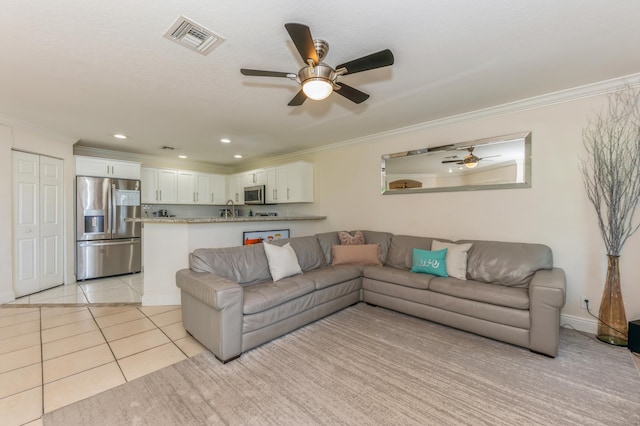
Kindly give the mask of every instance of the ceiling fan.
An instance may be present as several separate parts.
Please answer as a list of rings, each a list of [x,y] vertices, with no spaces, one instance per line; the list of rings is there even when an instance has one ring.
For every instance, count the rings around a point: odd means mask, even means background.
[[[442,164],[451,163],[460,164],[458,165],[463,165],[468,168],[474,168],[478,165],[479,161],[490,158],[501,156],[499,155],[495,155],[484,157],[478,157],[475,155],[473,153],[475,147],[472,146],[465,149],[470,153],[461,159],[455,159],[457,156],[449,157],[447,158],[454,158],[450,160],[446,160],[442,161]]]
[[[357,104],[361,103],[368,99],[369,95],[343,83],[337,81],[340,76],[351,74],[392,65],[395,61],[392,52],[387,49],[338,65],[335,69],[322,62],[330,47],[326,41],[312,38],[309,27],[303,24],[293,23],[286,23],[285,27],[302,58],[306,65],[296,73],[291,73],[248,69],[242,68],[241,73],[248,76],[271,77],[283,77],[297,81],[302,87],[298,93],[287,105],[296,106],[302,105],[307,98],[315,100],[325,99],[334,91],[339,94]]]

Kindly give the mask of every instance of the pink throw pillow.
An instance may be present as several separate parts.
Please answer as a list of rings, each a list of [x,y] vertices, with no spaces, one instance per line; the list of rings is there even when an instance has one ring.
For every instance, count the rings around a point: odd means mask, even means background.
[[[332,245],[332,265],[342,265],[347,264],[367,266],[372,265],[381,265],[380,256],[380,244],[361,244],[357,245]]]
[[[353,236],[349,232],[339,231],[339,238],[342,245],[360,245],[365,244],[364,234],[360,231],[356,231]]]

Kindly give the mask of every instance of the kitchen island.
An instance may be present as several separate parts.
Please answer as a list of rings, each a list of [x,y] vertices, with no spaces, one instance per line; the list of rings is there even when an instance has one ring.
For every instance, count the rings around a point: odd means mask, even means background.
[[[190,218],[162,217],[127,219],[127,221],[143,222],[143,273],[144,291],[141,304],[145,306],[162,305],[180,305],[180,292],[175,283],[175,274],[179,269],[189,268],[188,254],[198,248],[208,248],[227,247],[243,245],[243,232],[266,231],[280,229],[288,229],[291,236],[312,235],[319,232],[318,221],[325,220],[326,216],[246,216],[242,217],[202,217]]]

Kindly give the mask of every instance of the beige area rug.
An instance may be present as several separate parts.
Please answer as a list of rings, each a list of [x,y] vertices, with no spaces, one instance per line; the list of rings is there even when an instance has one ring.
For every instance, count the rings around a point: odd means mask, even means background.
[[[640,377],[628,350],[599,343],[575,331],[562,329],[559,357],[553,359],[513,346],[380,308],[358,304],[248,352],[236,361],[223,365],[206,352],[98,395],[44,415],[46,425],[344,425],[640,425]]]

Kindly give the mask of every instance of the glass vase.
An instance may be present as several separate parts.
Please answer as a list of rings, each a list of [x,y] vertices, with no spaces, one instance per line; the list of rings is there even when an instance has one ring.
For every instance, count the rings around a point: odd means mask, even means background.
[[[621,292],[619,264],[619,256],[608,255],[608,266],[605,286],[600,306],[597,338],[602,341],[617,346],[627,346],[628,342],[628,326]]]

